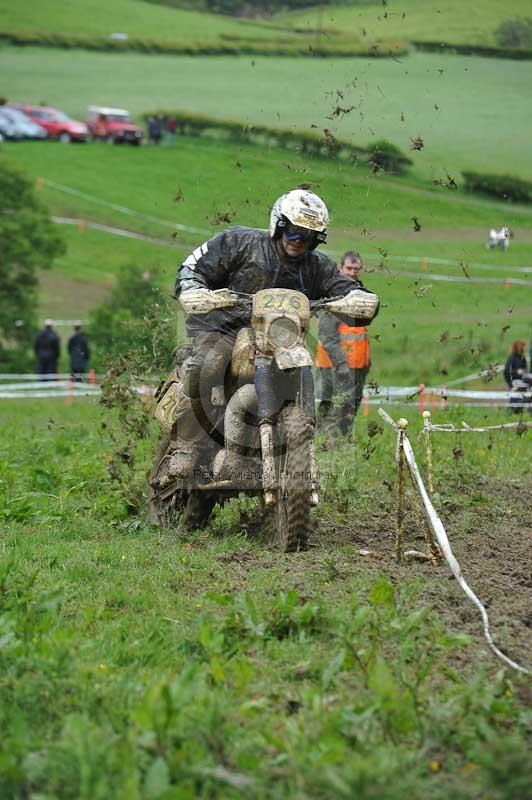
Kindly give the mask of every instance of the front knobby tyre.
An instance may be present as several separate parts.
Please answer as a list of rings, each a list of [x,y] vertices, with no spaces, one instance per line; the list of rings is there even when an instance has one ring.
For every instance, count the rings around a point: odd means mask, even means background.
[[[306,549],[308,542],[310,523],[310,438],[312,434],[308,420],[299,406],[292,404],[283,409],[279,415],[278,424],[278,436],[279,454],[276,459],[277,479],[278,485],[274,510],[275,541],[283,552],[293,552]]]

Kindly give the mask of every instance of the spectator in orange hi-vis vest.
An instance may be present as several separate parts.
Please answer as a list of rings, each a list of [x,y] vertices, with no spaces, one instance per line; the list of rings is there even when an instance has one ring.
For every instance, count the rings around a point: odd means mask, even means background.
[[[345,436],[351,432],[354,419],[362,399],[365,381],[371,365],[369,343],[366,328],[349,326],[339,320],[331,314],[320,312],[318,316],[319,322],[319,330],[315,361],[317,376],[317,395],[319,402],[319,417],[323,425],[329,430],[337,429]],[[360,255],[352,250],[343,255],[339,269],[340,273],[361,283],[360,276],[363,269],[363,263]]]

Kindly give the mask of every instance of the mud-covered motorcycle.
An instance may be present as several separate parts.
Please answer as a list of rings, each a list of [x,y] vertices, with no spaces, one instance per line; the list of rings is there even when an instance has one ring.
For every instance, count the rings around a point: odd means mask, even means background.
[[[172,438],[172,419],[179,390],[179,373],[163,387],[158,397],[157,416],[167,430],[158,450],[150,480],[150,515],[161,527],[173,527],[183,513],[191,527],[195,522],[198,527],[207,520],[214,505],[242,493],[261,497],[263,516],[271,526],[280,549],[287,552],[304,549],[308,542],[311,508],[318,504],[318,479],[314,443],[314,393],[311,369],[312,357],[305,342],[312,310],[325,307],[336,314],[353,315],[352,297],[330,298],[311,304],[305,295],[295,290],[269,288],[252,295],[238,295],[225,289],[207,293],[198,292],[197,302],[189,297],[187,313],[206,313],[216,308],[238,305],[251,310],[251,325],[239,331],[223,386],[213,387],[207,420],[209,437],[199,465],[192,475],[181,475],[176,471]]]

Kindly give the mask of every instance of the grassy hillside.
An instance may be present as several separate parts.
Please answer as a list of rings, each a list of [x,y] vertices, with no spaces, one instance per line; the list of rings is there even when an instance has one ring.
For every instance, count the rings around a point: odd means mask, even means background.
[[[7,47],[0,50],[0,69],[5,77],[3,92],[11,99],[50,103],[82,119],[89,104],[123,105],[137,115],[153,107],[180,108],[245,121],[300,128],[328,129],[364,145],[373,138],[388,138],[407,152],[414,137],[422,137],[425,147],[413,155],[417,169],[423,176],[440,178],[448,172],[455,176],[462,169],[509,172],[532,178],[532,162],[529,132],[532,125],[532,108],[527,99],[527,87],[532,84],[532,62],[515,62],[489,59],[416,54],[404,60],[326,59],[275,59],[254,57],[194,58],[132,54],[113,54]]]
[[[394,433],[380,430],[376,416],[358,419],[357,443],[318,451],[323,477],[322,504],[314,515],[312,551],[284,556],[259,537],[252,515],[240,520],[234,503],[217,512],[210,531],[186,537],[153,529],[140,517],[127,516],[117,485],[109,479],[111,414],[85,402],[2,403],[3,420],[11,435],[0,439],[0,513],[4,527],[0,564],[2,599],[0,790],[1,797],[127,798],[291,800],[295,797],[434,800],[526,797],[532,775],[527,750],[527,678],[501,667],[482,640],[480,615],[450,577],[447,565],[394,561]],[[494,439],[463,440],[457,457],[454,437],[439,437],[435,468],[444,519],[451,524],[452,545],[468,580],[488,605],[493,636],[506,653],[525,664],[530,652],[526,553],[531,541],[526,487],[530,442],[502,433]],[[424,547],[421,525],[409,499],[406,527],[407,546]],[[143,441],[136,475],[144,484],[151,443]],[[485,415],[468,411],[468,422],[485,422]],[[480,535],[476,518],[490,522]],[[435,414],[459,422],[460,414]],[[489,420],[507,421],[504,412]]]
[[[70,0],[64,3],[53,0],[27,0],[19,5],[7,0],[0,0],[0,29],[6,31],[36,31],[105,36],[115,32],[127,33],[131,36],[155,39],[211,39],[226,35],[271,36],[271,32],[258,25],[246,24],[224,16],[167,7],[138,0],[113,0],[109,2],[102,0]]]
[[[382,296],[383,309],[372,329],[374,360],[373,377],[380,383],[443,382],[504,358],[511,339],[530,336],[530,273],[522,268],[532,264],[531,215],[498,203],[483,204],[442,188],[389,180],[362,169],[323,161],[310,161],[282,151],[181,138],[174,147],[127,149],[99,145],[72,147],[51,143],[5,146],[3,157],[31,175],[64,184],[78,191],[159,219],[159,223],[61,192],[45,184],[40,194],[54,213],[85,218],[142,232],[178,246],[174,249],[122,238],[91,229],[65,228],[69,251],[46,279],[42,310],[66,318],[86,317],[88,292],[82,287],[95,286],[99,298],[123,263],[139,263],[148,271],[160,266],[170,293],[178,264],[186,252],[229,223],[265,227],[271,203],[280,193],[304,181],[319,190],[330,206],[332,217],[330,244],[324,249],[335,258],[346,249],[359,248],[367,260],[366,282]],[[509,253],[486,251],[483,242],[494,219],[504,219],[516,232]],[[205,234],[182,231],[172,240],[171,222],[204,230]],[[415,234],[411,219],[416,215],[423,229]],[[523,285],[504,284],[505,279],[526,281]]]
[[[506,20],[530,16],[531,9],[529,0],[511,0],[503,4],[496,0],[475,0],[465,3],[461,0],[444,0],[440,2],[427,0],[391,0],[385,3],[375,1],[317,8],[276,16],[276,24],[287,26],[293,25],[311,30],[326,29],[373,38],[399,36],[411,40],[492,46],[496,44],[494,33],[500,24]]]

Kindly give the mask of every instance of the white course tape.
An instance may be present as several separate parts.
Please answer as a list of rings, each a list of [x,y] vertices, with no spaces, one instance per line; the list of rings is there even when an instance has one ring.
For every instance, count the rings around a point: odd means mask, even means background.
[[[125,229],[93,222],[80,218],[76,218],[52,216],[52,221],[58,224],[81,226],[122,237],[143,241],[163,247],[170,248],[176,248],[180,246],[175,242],[150,236]],[[57,321],[53,324],[59,324]]]
[[[139,218],[166,227],[194,233],[210,234],[210,231],[173,222],[139,212],[124,206],[110,202],[89,194],[80,191],[68,186],[46,179],[41,179],[44,185],[67,194],[101,205],[108,207],[123,214]]]
[[[416,484],[422,500],[427,520],[433,531],[443,554],[455,578],[464,592],[477,607],[481,614],[485,638],[488,644],[497,657],[509,666],[516,670],[526,674],[532,674],[530,670],[521,666],[509,658],[496,647],[489,630],[489,621],[486,609],[464,579],[462,575],[460,566],[453,553],[444,526],[430,500],[422,480],[409,439],[404,429],[400,427],[383,409],[379,409],[379,414],[383,420],[398,432],[398,447],[402,447],[412,478]]]
[[[425,429],[436,432],[466,433],[479,432],[488,432],[498,430],[513,429],[517,429],[521,432],[528,428],[532,428],[532,422],[526,422],[522,421],[515,423],[509,423],[492,426],[482,427],[477,428],[471,427],[464,421],[462,421],[462,428],[457,428],[451,424],[447,424],[433,425],[428,419],[425,423]]]
[[[397,256],[387,255],[385,260],[391,260],[414,263],[427,263],[427,265],[434,264],[459,267],[461,266],[459,261],[428,256],[424,257],[414,256]],[[499,265],[479,263],[468,263],[468,267],[473,270],[479,269],[490,271],[500,271],[501,267]],[[508,271],[528,274],[532,273],[532,267],[528,266],[508,266],[504,265],[503,269]],[[375,259],[375,254],[362,254],[365,260]],[[428,268],[426,273],[430,278],[431,272]]]
[[[12,391],[0,392],[0,399],[15,399],[19,400],[30,399],[44,399],[62,397],[68,397],[75,398],[85,396],[95,396],[99,395],[101,391],[99,387],[89,391],[87,385],[83,389],[73,392],[66,389],[57,389],[46,391],[16,392]]]

